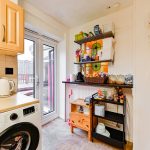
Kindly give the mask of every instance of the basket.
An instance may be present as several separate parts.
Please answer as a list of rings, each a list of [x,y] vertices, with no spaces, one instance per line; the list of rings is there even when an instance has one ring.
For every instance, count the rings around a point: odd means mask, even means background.
[[[85,77],[85,82],[88,83],[100,83],[100,77]]]
[[[107,81],[108,77],[106,76],[102,77],[100,76],[98,77],[85,77],[85,82],[88,83],[98,83],[102,84],[107,83]]]

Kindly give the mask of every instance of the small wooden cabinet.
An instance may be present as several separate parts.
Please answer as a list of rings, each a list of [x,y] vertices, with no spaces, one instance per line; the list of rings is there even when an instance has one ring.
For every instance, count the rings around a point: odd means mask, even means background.
[[[92,128],[92,123],[91,119],[92,119],[91,109],[91,105],[86,105],[86,104],[83,99],[79,99],[77,100],[76,100],[72,102],[71,103],[70,121],[71,131],[73,134],[73,130],[76,126],[76,128],[79,128],[88,132],[88,138],[91,142],[92,138],[91,136]],[[79,108],[80,106],[84,108],[83,109],[89,110],[89,114],[84,114],[84,112],[79,112]]]
[[[23,53],[24,51],[24,13],[23,8],[16,4],[8,0],[0,0],[0,54],[6,54],[15,55],[19,53]]]

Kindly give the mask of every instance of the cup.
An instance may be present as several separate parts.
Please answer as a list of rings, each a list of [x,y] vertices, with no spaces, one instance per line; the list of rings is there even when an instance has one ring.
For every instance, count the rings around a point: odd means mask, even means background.
[[[75,82],[76,79],[76,75],[74,74],[70,74],[70,82]]]

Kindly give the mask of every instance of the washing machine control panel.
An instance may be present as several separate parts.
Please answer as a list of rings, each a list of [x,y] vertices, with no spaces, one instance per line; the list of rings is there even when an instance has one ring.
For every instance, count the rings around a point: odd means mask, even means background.
[[[23,115],[25,116],[31,114],[35,112],[35,107],[33,106],[31,107],[30,107],[23,109]]]

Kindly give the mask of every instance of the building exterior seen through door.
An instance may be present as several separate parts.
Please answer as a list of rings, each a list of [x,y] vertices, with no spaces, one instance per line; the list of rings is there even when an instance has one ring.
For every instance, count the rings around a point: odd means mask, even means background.
[[[31,40],[27,39],[24,39],[24,41],[25,49],[24,54],[20,55],[18,55],[18,90],[19,92],[28,96],[36,97],[35,96],[35,79],[34,81],[35,73],[35,60],[34,62],[35,56],[35,42]]]
[[[47,45],[43,45],[43,91],[42,95],[43,103],[43,113],[46,114],[54,111],[55,106],[55,102],[54,97],[55,89],[54,80],[55,82],[54,75],[55,71],[54,70],[54,47],[49,46]]]

